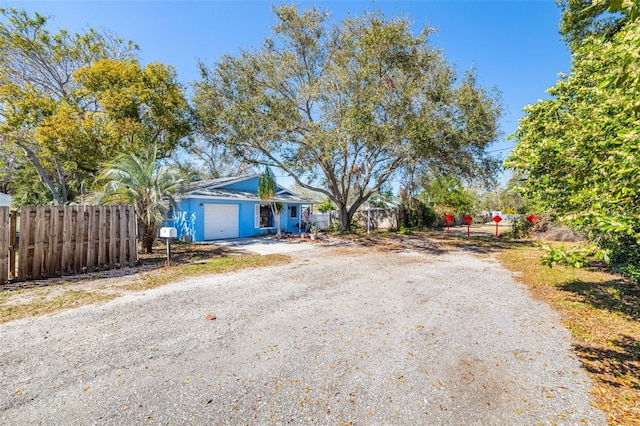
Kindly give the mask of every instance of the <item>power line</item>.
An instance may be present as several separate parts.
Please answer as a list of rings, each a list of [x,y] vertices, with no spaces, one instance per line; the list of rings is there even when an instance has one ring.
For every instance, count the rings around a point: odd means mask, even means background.
[[[503,151],[510,150],[516,147],[515,146],[515,145],[510,147],[499,149],[488,151],[486,152],[489,153],[499,152]]]

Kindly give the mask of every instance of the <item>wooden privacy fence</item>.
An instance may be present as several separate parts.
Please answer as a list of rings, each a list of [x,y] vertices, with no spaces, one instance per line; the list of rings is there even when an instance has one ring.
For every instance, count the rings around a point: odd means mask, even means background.
[[[134,206],[43,206],[41,207],[23,207],[17,212],[13,212],[7,207],[0,207],[0,285],[12,280],[20,281],[81,273],[134,265],[138,262],[137,245],[137,222]]]

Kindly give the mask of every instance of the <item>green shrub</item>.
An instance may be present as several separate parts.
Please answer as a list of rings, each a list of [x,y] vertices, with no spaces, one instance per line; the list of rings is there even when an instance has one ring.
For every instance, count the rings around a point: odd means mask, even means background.
[[[611,270],[627,277],[636,282],[640,282],[640,247],[638,243],[632,236],[622,233],[611,233],[613,234],[600,235],[599,246],[610,253],[610,264]]]
[[[547,252],[541,259],[542,264],[551,267],[557,264],[579,268],[588,265],[591,259],[598,259],[603,260],[606,264],[610,263],[610,258],[608,252],[595,245],[583,246],[574,246],[567,248],[563,246],[555,248],[545,245],[539,244],[540,247]]]
[[[399,232],[405,235],[411,235],[413,233],[411,229],[412,228],[403,227],[405,226],[400,226]]]
[[[413,199],[411,202],[403,201],[400,207],[399,214],[400,229],[404,228],[421,230],[433,226],[437,219],[438,215],[432,208],[419,200]]]
[[[530,222],[523,216],[519,216],[512,219],[511,223],[511,227],[510,234],[512,238],[517,239],[526,238],[530,236],[532,230],[532,226]]]
[[[317,206],[318,211],[323,212],[332,211],[336,210],[336,206],[329,200],[325,200],[325,201]]]

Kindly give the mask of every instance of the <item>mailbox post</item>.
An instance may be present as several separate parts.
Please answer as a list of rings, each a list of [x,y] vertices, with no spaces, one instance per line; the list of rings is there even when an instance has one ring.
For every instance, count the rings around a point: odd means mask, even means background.
[[[165,238],[167,246],[167,265],[171,267],[171,239],[177,237],[177,229],[173,227],[162,227],[160,230],[160,238]]]

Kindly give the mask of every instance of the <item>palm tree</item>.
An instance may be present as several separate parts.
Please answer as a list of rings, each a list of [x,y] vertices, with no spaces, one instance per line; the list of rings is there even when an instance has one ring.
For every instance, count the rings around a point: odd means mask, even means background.
[[[162,223],[168,208],[177,209],[177,204],[174,197],[182,188],[184,180],[177,168],[169,166],[158,166],[157,161],[157,150],[155,147],[148,156],[142,157],[131,154],[123,154],[105,167],[98,176],[98,183],[104,183],[103,190],[96,195],[99,203],[104,204],[131,204],[135,205],[138,217],[138,225],[143,228],[142,241],[142,248],[147,253],[151,253],[153,243],[156,238],[159,227]]]
[[[276,237],[281,238],[280,219],[280,214],[284,208],[284,204],[275,201],[275,197],[277,188],[276,178],[271,169],[267,165],[265,170],[259,179],[258,186],[258,192],[260,199],[269,203],[273,215],[276,228]]]

